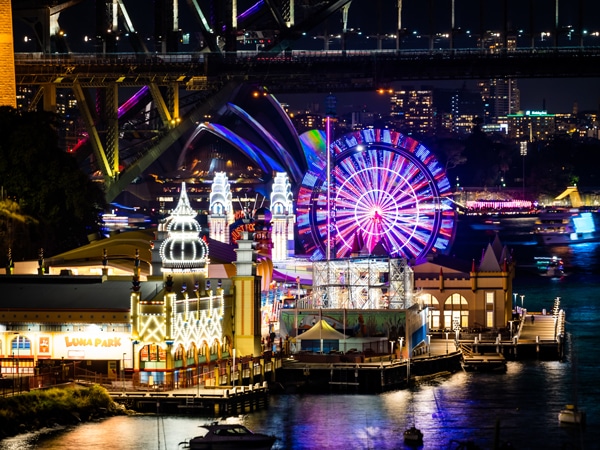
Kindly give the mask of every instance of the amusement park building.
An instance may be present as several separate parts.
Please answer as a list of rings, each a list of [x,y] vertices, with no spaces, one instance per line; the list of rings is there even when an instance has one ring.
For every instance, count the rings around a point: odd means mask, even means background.
[[[260,277],[255,276],[254,243],[247,232],[238,240],[237,259],[226,264],[209,264],[207,243],[200,238],[196,212],[191,208],[183,184],[179,204],[153,237],[143,232],[125,233],[121,236],[92,244],[59,258],[38,261],[37,275],[12,274],[10,269],[0,280],[7,299],[0,308],[0,356],[3,374],[33,375],[41,367],[78,361],[80,368],[115,378],[126,371],[134,372],[133,381],[139,385],[188,386],[194,384],[214,385],[231,384],[234,376],[240,383],[247,377],[251,384],[256,374],[263,375],[274,367],[261,353],[260,304]],[[31,264],[16,264],[17,271],[31,272]],[[237,350],[238,358],[233,371],[231,361]],[[72,275],[75,271],[98,275]]]

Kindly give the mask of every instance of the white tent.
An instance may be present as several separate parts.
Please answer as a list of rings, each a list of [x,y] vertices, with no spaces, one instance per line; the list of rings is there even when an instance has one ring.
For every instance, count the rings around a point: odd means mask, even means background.
[[[346,339],[347,336],[342,333],[337,331],[324,320],[322,319],[305,332],[297,336],[297,340],[301,342],[301,348],[304,350],[310,350],[314,351],[318,350],[323,353],[325,341],[325,347],[329,350],[339,350],[339,341]],[[316,342],[320,343],[316,346]]]
[[[308,330],[297,337],[298,340],[338,340],[347,338],[347,336],[340,332],[336,330],[325,321],[322,319],[314,325]]]

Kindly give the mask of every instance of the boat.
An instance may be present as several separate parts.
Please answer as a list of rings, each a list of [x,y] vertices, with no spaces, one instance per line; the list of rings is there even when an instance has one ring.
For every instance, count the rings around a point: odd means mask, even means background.
[[[589,211],[575,209],[567,209],[547,210],[540,213],[533,227],[533,234],[537,236],[539,243],[547,245],[564,245],[588,242],[594,242],[600,240],[600,234],[597,229],[594,214]]]
[[[266,450],[271,449],[276,439],[275,436],[253,432],[243,425],[238,423],[219,423],[218,421],[200,426],[201,434],[179,444],[183,449],[196,450],[210,450],[243,449]]]
[[[404,440],[405,444],[410,445],[421,445],[423,442],[423,433],[414,425],[404,431]]]
[[[541,257],[534,257],[537,269],[542,276],[553,278],[562,278],[565,274],[564,267],[564,263],[562,259],[556,256],[547,257],[546,255]]]
[[[579,409],[576,405],[572,404],[567,404],[564,409],[561,410],[558,417],[561,424],[585,425],[586,416],[585,411]]]

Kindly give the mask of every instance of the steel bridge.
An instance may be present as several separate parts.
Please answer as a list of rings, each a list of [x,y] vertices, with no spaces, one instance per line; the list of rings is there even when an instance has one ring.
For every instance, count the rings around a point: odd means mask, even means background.
[[[519,47],[514,30],[510,29],[506,0],[498,0],[504,12],[502,29],[491,45],[482,24],[477,46],[458,48],[459,29],[452,9],[449,37],[444,48],[438,48],[434,37],[443,34],[430,27],[427,48],[411,50],[400,44],[407,32],[401,27],[402,0],[398,0],[395,11],[398,17],[395,48],[382,49],[382,34],[378,34],[378,48],[373,50],[349,49],[344,38],[338,49],[308,50],[292,49],[293,43],[338,12],[342,14],[342,35],[348,34],[347,23],[350,0],[304,1],[299,9],[292,0],[261,0],[243,12],[237,10],[239,0],[208,0],[202,3],[190,0],[189,7],[203,37],[204,46],[182,53],[178,3],[174,0],[155,0],[153,50],[137,30],[123,0],[96,1],[95,53],[70,52],[69,44],[59,25],[58,15],[87,1],[73,0],[62,2],[24,1],[13,7],[14,15],[30,24],[36,36],[36,52],[17,52],[15,56],[17,86],[30,86],[35,92],[29,108],[56,109],[56,89],[72,89],[85,124],[88,140],[105,183],[106,199],[111,201],[168,149],[225,102],[233,90],[241,83],[256,85],[273,93],[367,91],[388,88],[396,81],[544,77],[600,77],[600,48],[585,46],[583,31],[567,42],[576,46],[564,46],[560,39],[563,28],[557,15],[554,25],[555,36],[550,46],[542,46],[534,41],[533,22],[525,47]],[[119,142],[121,124],[131,112],[151,102],[158,118],[155,133],[132,151],[136,154],[124,164],[120,155],[125,150]],[[242,50],[247,34],[262,42],[256,51]],[[125,104],[119,105],[119,92],[136,88],[136,94]],[[128,39],[132,52],[120,52],[119,36]],[[434,11],[430,0],[427,15]]]

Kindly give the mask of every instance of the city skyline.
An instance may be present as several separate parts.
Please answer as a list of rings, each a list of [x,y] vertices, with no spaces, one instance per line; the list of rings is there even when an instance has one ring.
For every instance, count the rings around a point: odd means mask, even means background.
[[[591,78],[568,79],[518,79],[517,85],[520,93],[521,110],[546,111],[550,114],[568,114],[573,112],[575,103],[579,112],[598,112],[600,103],[600,83]],[[366,92],[340,93],[332,92],[337,98],[338,115],[344,114],[365,108],[370,111],[382,113],[389,112],[390,106],[389,95],[383,95],[376,92]],[[442,89],[461,89],[464,85],[471,91],[478,91],[474,80],[459,80],[447,81],[423,80],[422,81],[393,83],[392,89],[398,90],[403,86],[412,86],[417,89],[429,86]],[[275,97],[281,102],[289,105],[294,109],[302,110],[312,104],[324,105],[325,98],[328,94],[324,93],[306,94],[280,94],[274,93]]]

